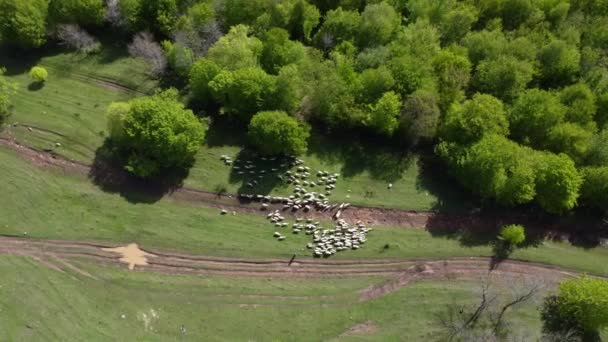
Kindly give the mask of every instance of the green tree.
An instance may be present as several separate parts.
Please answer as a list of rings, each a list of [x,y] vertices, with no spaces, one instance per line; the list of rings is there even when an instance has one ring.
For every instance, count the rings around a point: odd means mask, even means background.
[[[178,5],[176,0],[139,0],[139,3],[137,17],[139,27],[143,30],[149,30],[161,33],[168,36],[173,30],[177,21]]]
[[[471,28],[478,18],[478,12],[474,6],[460,2],[451,9],[442,19],[439,23],[443,44],[455,43],[461,40],[471,29]]]
[[[424,61],[415,56],[408,55],[404,55],[391,59],[388,65],[395,83],[395,90],[403,96],[410,94],[426,85],[431,85],[434,87],[435,80],[432,67],[428,61]]]
[[[142,178],[148,178],[156,176],[164,170],[175,168],[184,168],[190,166],[204,139],[206,128],[191,110],[185,109],[182,103],[177,100],[177,91],[169,90],[152,96],[137,98],[130,101],[126,114],[122,105],[115,105],[110,108],[113,114],[109,114],[113,125],[110,132],[119,136],[110,136],[124,151],[127,155],[126,170],[135,175]]]
[[[510,30],[515,29],[527,21],[533,14],[535,10],[532,0],[510,0],[506,1],[501,1],[500,4],[501,4],[500,9],[501,13],[502,21],[506,29]]]
[[[220,14],[223,18],[227,28],[241,24],[250,25],[254,24],[255,20],[270,9],[272,2],[267,0],[223,0],[223,8]]]
[[[584,127],[587,127],[590,131],[595,129],[594,119],[597,109],[595,97],[591,89],[585,83],[578,83],[565,87],[560,93],[560,98],[563,104],[568,107],[565,118],[567,121],[579,124]]]
[[[384,135],[391,136],[398,127],[398,118],[400,114],[401,104],[401,97],[394,92],[390,91],[383,94],[381,98],[376,103],[370,107],[368,115],[367,124],[376,132]]]
[[[289,40],[289,34],[286,30],[279,28],[273,28],[265,33],[264,40],[264,46],[261,54],[260,61],[263,68],[268,72],[276,75],[281,68],[282,67],[289,64],[296,63],[306,57],[306,48],[300,42]]]
[[[243,25],[232,26],[228,33],[217,41],[209,50],[208,54],[208,58],[223,68],[234,70],[242,68],[249,68],[257,66],[263,49],[263,43],[257,38],[248,36],[249,28]]]
[[[250,142],[262,153],[268,155],[276,155],[280,154],[287,155],[299,155],[307,152],[307,142],[310,135],[310,127],[300,122],[286,113],[281,111],[262,111],[253,116],[249,125],[248,134]]]
[[[342,8],[336,8],[338,9],[328,11],[325,16],[323,23],[314,38],[317,46],[326,49],[331,48],[343,41],[349,41],[354,42],[361,24],[361,15],[356,11],[343,10]]]
[[[9,81],[3,76],[5,69],[0,67],[0,124],[2,124],[5,119],[9,116],[11,107],[11,100],[12,96],[16,94],[16,84]]]
[[[537,147],[542,147],[549,133],[554,126],[563,121],[567,108],[562,104],[554,93],[538,89],[529,89],[522,93],[516,100],[510,111],[510,120],[512,136],[517,140],[525,144]]]
[[[532,81],[534,74],[534,66],[528,62],[515,57],[503,55],[494,59],[487,59],[480,62],[477,68],[475,75],[474,84],[479,91],[491,94],[505,101],[510,101],[517,97],[527,86]]]
[[[498,99],[490,95],[477,93],[470,99],[461,104],[454,103],[446,115],[441,134],[442,138],[447,141],[463,144],[468,144],[476,141],[480,139],[485,135],[492,134],[507,136],[509,132],[509,124],[506,112],[503,103]]]
[[[587,155],[585,161],[586,165],[603,166],[608,166],[608,126],[601,131],[594,135],[591,139],[590,144]]]
[[[501,30],[494,30],[490,31],[486,30],[474,31],[468,32],[466,36],[462,39],[462,44],[467,48],[470,61],[475,65],[486,59],[495,59],[503,54],[508,48],[508,42],[504,34]]]
[[[361,15],[360,25],[358,29],[358,40],[359,46],[365,47],[378,45],[382,45],[390,41],[393,34],[397,29],[401,23],[401,19],[399,15],[392,6],[385,2],[379,2],[381,3],[367,5]]]
[[[580,190],[583,180],[572,159],[564,154],[557,155],[552,153],[544,152],[538,152],[535,157],[536,169],[536,190],[537,194],[536,201],[548,212],[558,214],[568,211],[576,206]]]
[[[439,144],[438,149],[439,154],[451,164],[452,170],[462,185],[483,198],[495,200],[504,205],[514,205],[527,203],[533,200],[536,194],[535,186],[534,151],[509,140],[501,135],[489,134],[468,148],[444,148],[447,143]]]
[[[194,62],[194,55],[193,51],[179,43],[174,43],[170,41],[163,41],[161,44],[166,55],[169,66],[174,70],[177,75],[181,77],[185,77],[189,75],[191,69]]]
[[[202,103],[208,102],[213,100],[212,92],[209,86],[209,82],[213,80],[221,71],[221,67],[214,62],[206,58],[201,58],[194,63],[190,71],[189,85],[196,100]]]
[[[526,239],[525,232],[525,228],[521,225],[511,224],[513,225],[507,225],[503,227],[500,231],[498,238],[503,241],[509,245],[513,247],[521,245]]]
[[[382,66],[374,69],[366,69],[359,75],[360,89],[359,94],[357,94],[357,100],[362,103],[374,103],[388,91],[392,89],[395,83],[391,73],[386,67]]]
[[[551,85],[558,85],[571,82],[579,72],[580,64],[580,54],[577,48],[561,40],[554,40],[542,48],[539,54],[540,67],[541,75],[544,81]]]
[[[266,110],[280,109],[273,106],[276,101],[275,97],[277,93],[275,77],[266,73],[260,67],[255,68],[244,68],[233,71],[227,70],[222,71],[210,81],[208,85],[214,97],[219,103],[223,104],[223,109],[225,113],[236,115],[245,122],[249,121],[252,115],[259,111]]]
[[[416,145],[420,142],[431,142],[436,136],[441,114],[438,104],[439,100],[435,92],[423,89],[421,89],[408,96],[404,102],[403,108],[399,124],[399,134],[402,140],[412,145]]]
[[[49,21],[54,24],[76,24],[84,26],[99,25],[103,21],[105,10],[102,1],[96,0],[52,0],[49,4]]]
[[[603,166],[599,167],[588,167],[581,170],[584,180],[581,190],[581,201],[589,205],[603,210],[608,212],[608,166]]]
[[[580,125],[568,122],[564,122],[556,125],[548,133],[547,139],[544,143],[544,146],[551,151],[557,153],[564,153],[571,157],[574,161],[582,161],[588,153],[593,132],[580,126]]]
[[[464,95],[463,89],[469,84],[471,69],[471,64],[467,57],[460,55],[448,50],[441,50],[433,60],[433,69],[438,80],[439,92],[441,101],[440,108],[445,111],[452,103],[461,99]]]
[[[48,73],[46,69],[40,66],[34,66],[36,67],[32,67],[29,73],[30,78],[34,80],[36,82],[42,83],[46,81],[48,76]]]
[[[581,336],[589,337],[598,334],[600,330],[608,325],[608,282],[603,279],[584,277],[579,278],[565,280],[560,283],[557,295],[553,296],[547,297],[541,311],[541,316],[543,320],[544,330],[550,332],[563,332],[572,329],[576,330]]]
[[[41,47],[46,41],[46,35],[48,11],[48,0],[30,0],[26,1],[18,0],[0,0],[0,38],[4,41],[24,47]]]
[[[106,117],[109,135],[113,141],[119,144],[123,143],[126,136],[124,129],[124,120],[129,113],[130,109],[130,104],[126,102],[112,102],[108,107],[106,111]]]

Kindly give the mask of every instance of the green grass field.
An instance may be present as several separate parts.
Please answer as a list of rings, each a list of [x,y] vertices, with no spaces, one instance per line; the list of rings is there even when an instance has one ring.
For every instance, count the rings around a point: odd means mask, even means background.
[[[61,273],[48,269],[26,257],[1,257],[0,262],[0,306],[3,318],[0,322],[0,339],[12,341],[51,340],[122,341],[265,341],[315,341],[335,339],[340,341],[389,340],[416,341],[436,337],[437,329],[436,315],[450,303],[473,304],[478,300],[479,285],[468,282],[418,282],[393,293],[368,302],[358,302],[358,291],[383,280],[366,278],[314,279],[282,279],[173,276],[128,271],[112,267],[100,267],[78,262],[73,264],[98,278],[92,279],[73,272]],[[535,303],[529,303],[508,315],[518,332],[528,331],[537,336],[540,325]],[[376,327],[374,332],[338,337],[352,327],[368,320]]]
[[[6,66],[8,79],[18,84],[18,92],[14,99],[14,112],[7,122],[9,126],[0,134],[13,137],[20,142],[39,149],[51,150],[64,157],[87,163],[92,163],[97,149],[102,145],[107,135],[105,112],[107,105],[114,101],[125,101],[144,92],[149,93],[157,84],[146,75],[146,67],[143,62],[126,56],[124,50],[106,46],[100,54],[86,55],[56,51],[49,51],[39,56],[32,56],[25,60],[0,51],[0,66]],[[309,151],[303,158],[313,170],[325,170],[342,174],[333,199],[363,205],[418,210],[427,210],[438,207],[449,208],[473,207],[457,188],[447,182],[432,181],[433,177],[423,175],[423,167],[417,155],[350,139],[324,138],[317,134],[311,139]],[[183,183],[187,186],[208,191],[224,188],[230,193],[245,192],[288,194],[289,190],[272,179],[252,189],[245,188],[248,179],[236,178],[218,158],[223,154],[235,156],[243,152],[247,142],[244,132],[240,128],[236,134],[229,125],[220,123],[212,126],[209,139],[196,158],[196,163]],[[49,79],[42,88],[34,87],[27,74],[29,67],[40,64],[49,70]],[[111,86],[107,81],[137,90],[137,92]],[[11,124],[20,124],[36,127],[31,130],[25,126]],[[391,190],[387,186],[390,182],[394,185]]]
[[[294,253],[304,256],[310,255],[305,246],[310,240],[310,236],[287,233],[288,238],[280,243],[271,237],[275,229],[262,215],[220,215],[219,210],[166,198],[154,203],[133,202],[132,197],[103,192],[84,176],[65,175],[57,171],[39,169],[4,147],[0,147],[0,173],[4,179],[0,184],[0,207],[5,208],[0,218],[0,234],[21,235],[26,231],[29,237],[77,240],[85,239],[125,243],[136,242],[148,248],[158,248],[168,250],[187,251],[199,254],[224,256],[289,258]],[[458,239],[449,237],[435,237],[423,230],[404,229],[387,227],[377,227],[370,235],[368,242],[362,250],[341,253],[337,257],[354,258],[441,258],[461,256],[489,256],[493,253],[490,243],[468,246],[461,244]],[[516,251],[512,256],[518,259],[543,262],[598,274],[605,274],[608,270],[608,250],[603,248],[585,249],[563,243],[545,242],[538,247],[530,247]],[[383,248],[387,244],[391,245],[389,249]]]

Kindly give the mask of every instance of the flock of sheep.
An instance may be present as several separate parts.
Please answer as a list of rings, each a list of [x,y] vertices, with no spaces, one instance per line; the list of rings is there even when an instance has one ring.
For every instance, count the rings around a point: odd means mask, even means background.
[[[297,167],[293,170],[288,170],[281,174],[275,175],[278,179],[294,186],[293,194],[287,197],[244,194],[239,194],[239,198],[262,203],[260,210],[268,210],[271,204],[283,204],[282,210],[296,212],[300,211],[307,212],[314,210],[325,212],[334,211],[333,217],[336,223],[333,229],[324,229],[320,223],[310,218],[297,218],[291,226],[293,234],[302,233],[313,236],[313,242],[307,244],[307,248],[313,250],[314,257],[328,257],[340,251],[360,248],[367,241],[367,233],[372,229],[367,227],[360,221],[351,226],[344,220],[340,218],[343,210],[348,209],[350,203],[330,204],[329,199],[340,175],[321,170],[316,172],[316,179],[312,180],[310,168],[303,165],[305,161],[295,158],[291,158],[286,161],[282,159],[261,157],[261,161],[279,162],[282,169]],[[222,155],[221,159],[227,166],[231,166],[238,175],[247,176],[254,179],[245,184],[252,189],[263,177],[279,172],[279,168],[271,168],[267,170],[258,170],[252,161],[234,161],[230,156]],[[267,215],[268,220],[275,226],[274,237],[281,242],[288,237],[280,232],[281,228],[288,228],[289,224],[279,210],[274,210]]]

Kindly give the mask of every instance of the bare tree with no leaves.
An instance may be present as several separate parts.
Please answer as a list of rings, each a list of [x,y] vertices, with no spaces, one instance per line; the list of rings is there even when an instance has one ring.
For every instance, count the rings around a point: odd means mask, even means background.
[[[114,27],[122,27],[124,24],[120,9],[120,0],[106,0],[106,10],[105,19]]]
[[[491,290],[490,280],[487,280],[481,290],[481,297],[479,303],[475,306],[453,304],[437,316],[438,322],[445,334],[445,340],[450,341],[491,341],[504,340],[506,334],[511,333],[514,340],[519,339],[512,332],[506,320],[506,314],[511,310],[522,304],[533,300],[543,287],[542,280],[536,279],[522,282],[512,281],[506,282],[512,294],[510,298],[503,298]]]
[[[139,57],[145,59],[151,66],[151,73],[156,76],[162,75],[165,71],[167,67],[167,59],[161,47],[154,39],[153,35],[149,32],[139,32],[134,37],[132,43],[128,45],[129,54],[135,57]]]
[[[92,36],[85,31],[85,30],[74,24],[63,24],[58,26],[56,34],[62,45],[78,50],[79,52],[90,53],[96,51],[100,48],[100,43]]]
[[[200,27],[190,30],[183,30],[172,32],[173,40],[177,43],[192,50],[195,55],[199,57],[206,55],[209,49],[223,34],[220,23],[214,20]]]

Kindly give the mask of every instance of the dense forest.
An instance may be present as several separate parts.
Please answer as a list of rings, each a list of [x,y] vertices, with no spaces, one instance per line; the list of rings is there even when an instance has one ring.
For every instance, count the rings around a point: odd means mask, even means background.
[[[321,127],[326,131],[354,131],[405,149],[418,146],[431,147],[452,176],[474,194],[509,207],[533,202],[551,213],[563,213],[581,205],[608,210],[608,5],[604,0],[165,0],[0,0],[0,35],[4,46],[21,51],[58,43],[85,53],[93,53],[100,48],[96,35],[110,33],[125,40],[131,54],[148,60],[152,74],[177,86],[191,109],[185,108],[174,90],[112,106],[109,110],[111,138],[132,152],[127,168],[142,177],[152,176],[164,167],[184,165],[183,161],[192,157],[203,138],[205,126],[191,113],[228,116],[247,130],[253,145],[265,154],[303,154],[311,126]],[[0,112],[9,113],[10,85],[0,83]],[[145,131],[152,129],[170,134],[164,137]]]

